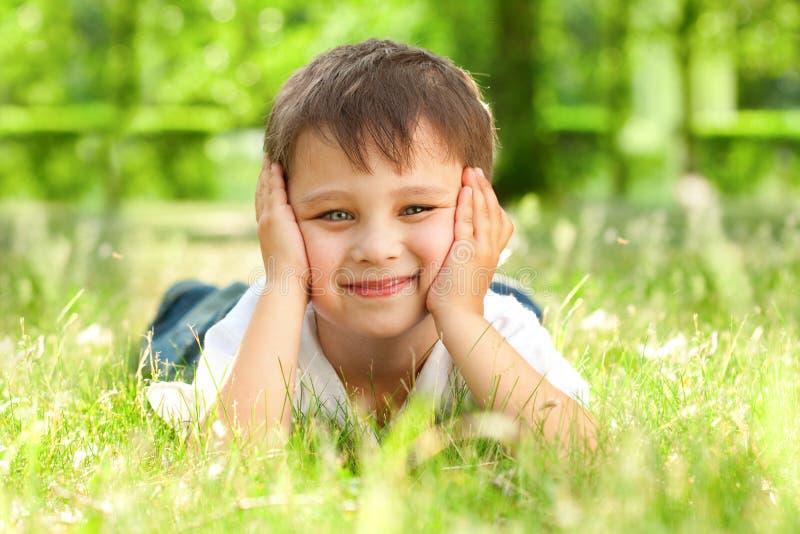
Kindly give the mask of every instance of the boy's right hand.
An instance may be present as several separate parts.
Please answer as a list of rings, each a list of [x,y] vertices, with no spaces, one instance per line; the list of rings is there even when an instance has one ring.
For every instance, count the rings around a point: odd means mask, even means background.
[[[265,156],[255,195],[255,205],[258,233],[267,282],[267,287],[273,287],[281,290],[297,283],[307,292],[309,280],[309,268],[304,241],[291,206],[289,206],[282,166],[278,163],[271,163]]]

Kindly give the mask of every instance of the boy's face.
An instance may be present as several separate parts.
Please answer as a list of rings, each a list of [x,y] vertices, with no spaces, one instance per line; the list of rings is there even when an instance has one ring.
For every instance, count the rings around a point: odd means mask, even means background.
[[[439,271],[453,242],[456,199],[461,185],[462,164],[445,159],[446,150],[438,144],[428,127],[420,126],[415,136],[416,158],[413,167],[398,174],[394,167],[371,148],[369,154],[370,175],[355,170],[339,147],[310,132],[303,133],[297,142],[292,174],[288,181],[289,201],[295,212],[305,243],[309,265],[312,270],[312,302],[318,317],[336,328],[356,335],[385,338],[404,334],[428,316],[425,304],[428,289]]]

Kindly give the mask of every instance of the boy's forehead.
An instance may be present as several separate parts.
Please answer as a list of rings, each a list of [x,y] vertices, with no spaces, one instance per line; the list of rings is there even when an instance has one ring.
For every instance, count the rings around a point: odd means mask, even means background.
[[[305,128],[298,136],[294,148],[292,159],[292,167],[296,169],[298,164],[307,166],[311,163],[317,161],[322,157],[329,160],[334,159],[337,164],[348,165],[356,171],[357,163],[351,159],[339,143],[330,128],[323,126],[318,128]],[[421,158],[432,160],[441,163],[454,163],[456,159],[453,152],[436,130],[425,120],[419,120],[415,127],[411,149],[411,167],[416,166]],[[371,169],[377,159],[390,160],[380,150],[373,139],[366,138],[363,149]],[[398,172],[406,170],[390,161],[395,167]]]

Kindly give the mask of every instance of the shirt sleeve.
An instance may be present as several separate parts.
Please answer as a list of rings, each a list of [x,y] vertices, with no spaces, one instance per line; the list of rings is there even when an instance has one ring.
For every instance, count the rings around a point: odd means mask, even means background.
[[[193,383],[189,384],[182,382],[153,382],[145,390],[146,398],[158,415],[173,428],[185,434],[195,425],[203,421],[208,411],[215,401],[228,374],[258,300],[257,285],[250,288],[233,308],[222,320],[211,327],[205,335],[203,347]]]
[[[489,293],[485,301],[485,316],[493,326],[526,361],[553,386],[584,405],[589,405],[589,388],[587,383],[565,358],[557,351],[547,330],[540,324],[536,315],[524,306],[512,296]]]

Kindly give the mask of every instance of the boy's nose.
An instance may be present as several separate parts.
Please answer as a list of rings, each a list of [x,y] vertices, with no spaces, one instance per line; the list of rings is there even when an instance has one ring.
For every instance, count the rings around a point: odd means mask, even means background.
[[[367,262],[375,264],[380,264],[384,262],[398,258],[400,256],[402,248],[400,233],[394,229],[391,224],[366,224],[358,234],[353,244],[351,253],[354,261],[359,262]]]

